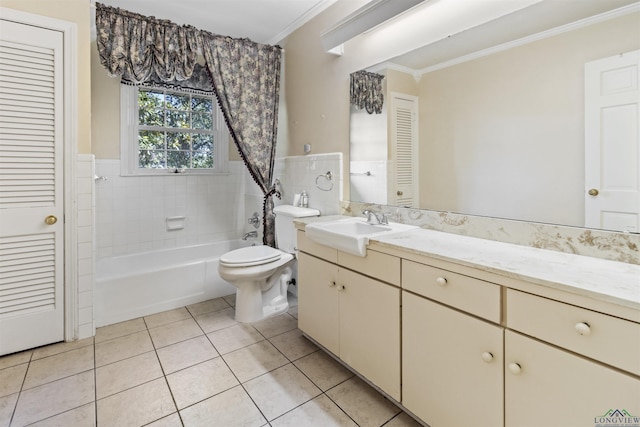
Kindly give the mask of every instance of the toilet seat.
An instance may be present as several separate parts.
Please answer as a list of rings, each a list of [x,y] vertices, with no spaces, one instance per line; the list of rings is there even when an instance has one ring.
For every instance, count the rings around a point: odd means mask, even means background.
[[[219,261],[220,265],[227,267],[234,268],[256,266],[270,263],[279,260],[283,254],[280,250],[264,245],[263,245],[240,248],[226,253],[220,257]]]

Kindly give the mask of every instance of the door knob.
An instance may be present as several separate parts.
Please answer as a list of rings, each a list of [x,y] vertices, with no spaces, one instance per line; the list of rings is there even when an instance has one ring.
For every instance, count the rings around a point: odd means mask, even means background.
[[[398,196],[402,196],[403,195],[403,191],[398,190],[397,193]]]
[[[54,225],[57,221],[57,217],[53,215],[50,215],[46,217],[44,221],[47,225]]]
[[[597,189],[593,188],[589,190],[588,189],[588,194],[591,196],[596,196],[600,193],[599,192]]]

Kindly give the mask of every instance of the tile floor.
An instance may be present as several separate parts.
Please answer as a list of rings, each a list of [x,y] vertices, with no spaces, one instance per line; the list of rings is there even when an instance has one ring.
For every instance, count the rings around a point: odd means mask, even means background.
[[[394,427],[419,425],[385,398],[306,339],[297,327],[297,308],[293,297],[290,312],[253,324],[241,324],[234,321],[234,296],[229,296],[97,329],[96,337],[69,343],[61,343],[0,357],[0,426],[153,426],[157,427],[190,426],[275,426],[379,426]]]

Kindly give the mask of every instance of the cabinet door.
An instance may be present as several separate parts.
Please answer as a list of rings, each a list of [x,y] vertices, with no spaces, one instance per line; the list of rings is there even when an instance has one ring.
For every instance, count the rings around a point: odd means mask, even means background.
[[[400,289],[345,269],[339,268],[340,317],[340,358],[357,371],[396,400],[400,401]]]
[[[592,426],[606,423],[605,418],[621,417],[630,414],[637,424],[640,420],[640,380],[607,367],[508,330],[505,336],[505,410],[507,427],[531,426],[536,427],[543,425],[551,427]],[[615,425],[627,425],[619,421]]]
[[[503,329],[499,327],[418,296],[403,291],[402,302],[403,405],[432,427],[447,426],[503,426]]]
[[[335,265],[303,253],[298,254],[298,304],[299,308],[298,317],[299,328],[309,336],[336,355],[340,355],[339,338],[339,317],[337,284],[337,269]]]

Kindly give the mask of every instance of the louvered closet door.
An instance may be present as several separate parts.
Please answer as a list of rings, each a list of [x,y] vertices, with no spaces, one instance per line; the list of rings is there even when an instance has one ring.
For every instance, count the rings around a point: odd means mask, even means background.
[[[392,181],[388,183],[389,193],[389,204],[406,207],[417,207],[417,184],[417,159],[418,155],[417,148],[417,105],[418,101],[416,97],[408,95],[393,93],[391,100],[392,155],[391,174]]]
[[[62,105],[62,33],[16,23],[0,20],[0,355],[62,340],[64,336],[63,259],[63,193],[62,158],[63,136]],[[46,224],[46,218],[58,220],[53,224]]]

